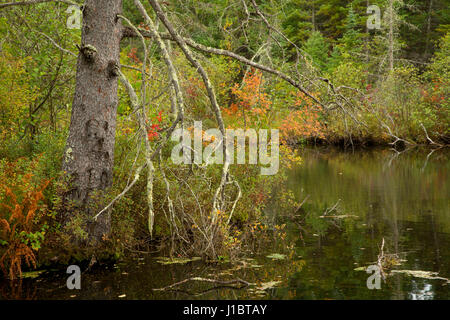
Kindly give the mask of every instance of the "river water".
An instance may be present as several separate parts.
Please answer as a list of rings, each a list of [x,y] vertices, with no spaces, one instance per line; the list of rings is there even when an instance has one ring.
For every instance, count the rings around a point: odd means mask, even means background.
[[[412,149],[400,153],[387,149],[348,152],[320,148],[302,150],[301,155],[304,163],[290,170],[287,187],[299,201],[306,200],[294,219],[287,222],[285,239],[293,244],[290,255],[275,254],[273,246],[265,248],[257,255],[232,263],[208,264],[198,261],[181,264],[161,265],[154,256],[144,255],[100,269],[82,274],[82,290],[70,290],[66,288],[67,274],[58,270],[33,279],[0,283],[0,299],[450,299],[450,284],[445,279],[450,277],[450,226],[449,153],[445,150]],[[379,288],[368,289],[368,277],[377,275],[364,270],[367,266],[376,264],[384,238],[383,252],[394,257],[397,264],[388,269],[386,279],[381,279]],[[256,284],[247,288],[237,284],[210,283],[194,280],[163,291],[153,291],[191,277],[227,280],[239,278]],[[280,213],[275,206],[268,206],[267,215],[276,218]],[[376,284],[376,278],[371,278],[370,284]]]

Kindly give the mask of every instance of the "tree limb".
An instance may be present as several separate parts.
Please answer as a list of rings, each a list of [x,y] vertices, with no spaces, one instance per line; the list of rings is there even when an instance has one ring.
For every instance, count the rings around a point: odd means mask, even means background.
[[[28,1],[10,2],[8,3],[0,4],[0,9],[1,9],[12,6],[21,6],[38,4],[42,3],[55,2],[59,2],[72,5],[76,5],[79,6],[79,4],[75,2],[73,2],[69,0],[30,0]]]
[[[248,59],[240,55],[233,52],[227,50],[210,47],[200,44],[189,38],[185,37],[181,37],[184,42],[190,47],[202,52],[216,55],[227,56],[247,65],[266,72],[277,76],[284,80],[313,100],[314,102],[318,104],[325,109],[328,109],[320,101],[309,93],[302,85],[292,78],[284,73],[280,71],[258,63]],[[123,37],[135,37],[138,35],[129,28],[124,28]],[[160,38],[167,40],[175,41],[173,37],[169,34],[162,33]],[[139,29],[142,34],[147,37],[153,37],[149,32],[145,30]]]

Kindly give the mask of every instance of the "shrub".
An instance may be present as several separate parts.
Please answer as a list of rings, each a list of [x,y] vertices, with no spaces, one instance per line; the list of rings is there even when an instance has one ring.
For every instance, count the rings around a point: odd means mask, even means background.
[[[0,260],[0,267],[5,275],[12,279],[22,275],[22,265],[24,261],[28,266],[36,268],[37,262],[35,252],[41,248],[48,225],[42,222],[46,212],[46,206],[41,204],[41,201],[44,197],[43,192],[47,187],[51,180],[44,180],[37,184],[33,182],[33,174],[30,172],[35,169],[38,159],[30,163],[30,166],[24,170],[20,167],[24,162],[22,158],[12,163],[2,162],[1,174],[9,176],[11,182],[9,186],[2,184],[0,186],[0,245],[5,248]]]
[[[282,141],[289,144],[295,144],[306,139],[315,138],[325,138],[324,133],[325,129],[320,121],[321,115],[321,108],[314,105],[313,101],[302,93],[295,93],[296,98],[295,105],[300,110],[292,111],[282,123],[280,127],[281,137]]]

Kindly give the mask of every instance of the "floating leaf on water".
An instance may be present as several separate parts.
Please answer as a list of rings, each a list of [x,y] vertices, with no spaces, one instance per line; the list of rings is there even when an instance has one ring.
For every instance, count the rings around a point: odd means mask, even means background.
[[[157,262],[164,265],[177,264],[184,264],[195,261],[201,260],[201,258],[200,257],[186,258],[171,258],[173,259],[166,257],[158,257],[157,260]]]
[[[246,264],[241,267],[243,268],[262,268],[262,265],[254,264],[253,264],[249,263],[251,264]]]
[[[38,277],[41,274],[45,272],[45,270],[37,270],[39,271],[23,272],[21,278],[29,278],[33,279]]]
[[[382,267],[387,269],[390,268],[392,266],[398,266],[407,261],[408,260],[403,259],[399,259],[395,258],[396,259],[391,258],[389,261],[389,264]],[[363,266],[362,267],[358,267],[353,269],[355,271],[366,271],[367,269],[367,267]],[[362,250],[365,248],[359,248]],[[374,264],[376,264],[376,262],[371,263]]]
[[[358,216],[354,215],[327,215],[325,216],[320,216],[320,218],[332,218],[336,219],[353,218],[359,218]]]
[[[255,259],[249,258],[243,258],[243,259],[236,261],[240,263],[240,265],[234,268],[238,270],[242,268],[261,268],[262,266],[255,263],[256,261]]]
[[[405,262],[408,260],[402,259],[391,259],[389,262],[391,266],[398,266],[403,265],[401,264]]]
[[[255,261],[255,259],[254,258],[250,258],[246,257],[248,258],[242,258],[241,260],[251,261]]]
[[[448,283],[450,283],[449,279],[437,276],[438,272],[425,271],[417,270],[392,270],[391,273],[399,273],[407,275],[418,278],[428,279],[435,280],[443,280],[447,282]]]
[[[353,270],[355,271],[366,271],[367,267],[358,267]]]
[[[268,258],[275,260],[282,260],[286,259],[286,255],[277,253],[274,253],[270,255],[265,256]]]
[[[435,276],[439,273],[435,272],[428,271],[414,270],[392,270],[392,273],[401,273],[416,277],[427,278],[434,276]]]
[[[270,282],[261,283],[257,288],[260,290],[265,290],[276,287],[278,285],[283,282],[281,281],[268,281]]]
[[[254,289],[250,288],[249,290],[248,288],[248,291],[252,296],[261,298],[267,295],[267,292],[264,290],[258,289]]]

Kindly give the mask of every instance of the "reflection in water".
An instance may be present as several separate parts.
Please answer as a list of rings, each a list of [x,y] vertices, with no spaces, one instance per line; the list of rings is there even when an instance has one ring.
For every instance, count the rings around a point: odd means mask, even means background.
[[[303,164],[291,171],[288,186],[300,202],[307,199],[294,218],[287,221],[288,240],[295,242],[295,255],[289,260],[273,260],[265,256],[276,252],[274,247],[266,247],[263,254],[245,262],[237,263],[205,264],[198,261],[184,265],[158,265],[153,257],[123,261],[114,266],[83,274],[81,291],[70,291],[65,288],[66,275],[65,270],[37,279],[25,279],[19,284],[0,283],[2,298],[71,299],[117,299],[125,294],[127,299],[247,299],[251,298],[280,299],[450,299],[449,288],[443,280],[414,278],[406,274],[397,273],[381,283],[381,290],[369,290],[366,285],[368,274],[354,269],[372,264],[377,260],[382,237],[386,242],[385,251],[396,254],[403,260],[402,265],[394,268],[437,272],[440,277],[450,278],[450,256],[449,169],[448,152],[440,150],[431,154],[423,150],[419,150],[397,153],[390,150],[377,150],[348,153],[334,150],[308,149],[302,152]],[[277,287],[265,291],[229,288],[218,288],[206,283],[191,283],[174,291],[152,291],[191,277],[197,277],[229,279],[240,278],[253,283],[278,283]],[[278,223],[283,223],[280,210],[270,205],[266,211],[269,216]]]
[[[24,286],[24,280],[18,280],[16,281],[10,281],[6,282],[2,285],[0,285],[0,298],[4,300],[32,300],[36,299],[37,286],[29,285],[26,280]]]
[[[399,153],[390,150],[364,151],[349,153],[334,151],[306,150],[303,154],[304,164],[293,172],[290,186],[300,199],[311,195],[303,210],[309,216],[305,220],[317,237],[312,236],[306,246],[298,245],[298,253],[304,257],[308,263],[302,271],[291,277],[291,286],[296,287],[296,298],[365,299],[411,299],[409,292],[417,292],[414,287],[415,280],[410,277],[397,275],[389,277],[380,290],[369,290],[362,285],[368,275],[363,272],[354,272],[355,267],[365,266],[376,261],[381,240],[384,236],[390,253],[394,253],[406,260],[400,268],[405,269],[434,271],[449,279],[450,274],[448,245],[450,241],[450,231],[448,171],[449,167],[448,152],[437,151],[429,156],[422,150]],[[340,198],[338,215],[355,215],[360,219],[343,219],[337,222],[337,226],[323,221],[320,216]],[[425,288],[424,296],[440,299],[449,299],[449,289],[441,282],[435,280],[435,285]]]
[[[418,289],[418,285],[416,281],[414,279],[412,282],[413,291],[409,293],[409,296],[411,300],[433,300],[434,296],[433,290],[432,289],[432,285],[427,283],[424,284],[423,289]]]

